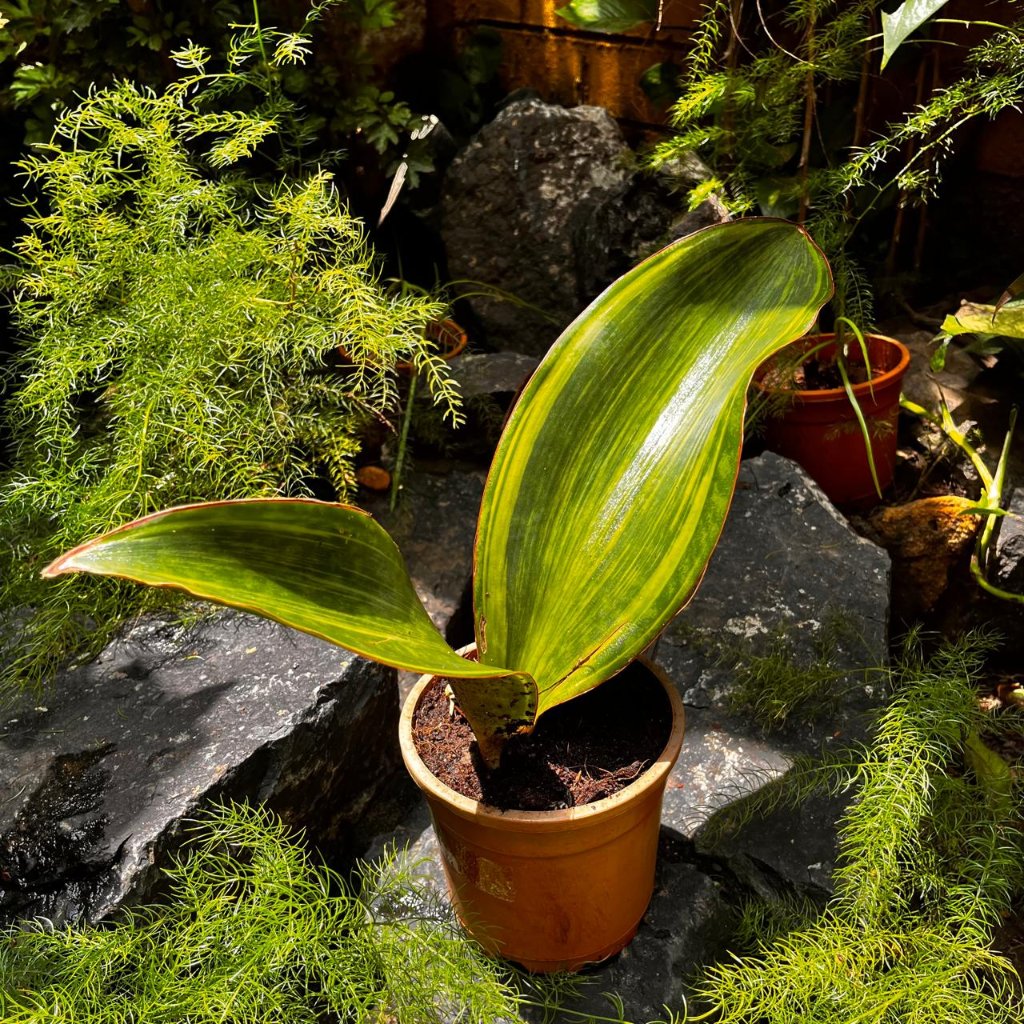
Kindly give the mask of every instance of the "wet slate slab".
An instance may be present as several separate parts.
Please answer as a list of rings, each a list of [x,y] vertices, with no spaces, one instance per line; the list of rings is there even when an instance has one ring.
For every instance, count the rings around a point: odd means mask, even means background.
[[[397,745],[397,703],[394,673],[319,640],[242,613],[223,611],[187,630],[162,619],[144,619],[89,664],[60,676],[45,696],[26,699],[0,722],[0,920],[45,916],[56,923],[101,919],[123,904],[144,901],[160,890],[162,869],[181,841],[186,821],[210,800],[262,800],[334,857],[354,854],[394,816],[409,792]]]

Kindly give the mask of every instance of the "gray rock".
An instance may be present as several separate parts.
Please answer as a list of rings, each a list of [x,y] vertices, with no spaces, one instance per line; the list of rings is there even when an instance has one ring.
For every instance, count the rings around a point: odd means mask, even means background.
[[[970,392],[982,368],[972,357],[955,344],[951,344],[947,350],[944,369],[937,371],[931,369],[930,363],[936,349],[934,332],[920,330],[900,330],[899,337],[911,352],[911,363],[902,385],[902,393],[908,399],[928,409],[936,409],[943,399],[954,414],[969,400]],[[962,411],[956,418],[961,419]]]
[[[688,716],[687,736],[665,798],[665,820],[685,835],[694,836],[714,812],[761,789],[786,771],[793,758],[842,749],[863,739],[873,712],[886,694],[881,675],[864,676],[859,670],[886,665],[890,558],[883,549],[855,534],[818,488],[796,464],[770,452],[743,464],[727,524],[696,598],[666,631],[657,649],[658,659],[680,686]],[[794,811],[781,811],[769,818],[757,816],[738,833],[714,847],[718,855],[751,859],[792,886],[827,891],[835,850],[835,821],[843,803],[811,800]],[[812,700],[811,712],[824,712],[819,718],[793,723],[776,732],[765,732],[748,710],[735,707],[736,681],[735,660],[785,647],[797,666],[819,665],[833,676]],[[732,865],[733,869],[748,875],[748,865]]]
[[[1010,514],[1000,519],[993,576],[993,581],[1002,588],[1017,593],[1024,593],[1024,488],[1016,487],[1004,501],[1004,506]]]
[[[438,630],[458,646],[472,641],[472,614],[467,592],[470,583],[477,516],[485,477],[482,471],[447,467],[445,472],[413,471],[406,476],[395,511],[389,511],[387,494],[368,494],[362,504],[385,527],[400,549],[417,592]],[[400,672],[399,687],[403,699],[418,677],[414,673]]]
[[[0,917],[5,921],[42,915],[57,923],[102,919],[122,905],[145,901],[161,890],[162,871],[182,840],[187,823],[209,801],[261,800],[335,857],[351,856],[399,814],[408,786],[398,749],[395,673],[317,639],[249,615],[224,610],[188,629],[157,619],[144,619],[107,647],[95,661],[61,675],[50,691],[11,710],[0,728]]]
[[[728,212],[717,198],[708,199],[692,211],[681,212],[682,200],[666,176],[635,172],[622,187],[599,202],[582,221],[575,240],[578,292],[582,300],[581,307],[618,277],[669,242],[704,228],[730,219]]]
[[[539,364],[539,359],[516,352],[505,351],[493,353],[467,353],[451,363],[452,376],[458,382],[463,398],[483,395],[516,394]]]
[[[443,472],[414,471],[405,476],[399,500],[393,513],[388,507],[388,496],[383,494],[367,495],[363,505],[384,527],[399,547],[417,591],[435,625],[442,633],[458,605],[460,597],[471,572],[476,522],[485,476],[482,471],[446,467]]]
[[[510,103],[476,136],[450,167],[444,184],[442,232],[451,275],[498,287],[527,303],[526,307],[486,296],[471,300],[491,347],[541,355],[582,308],[611,281],[671,236],[670,223],[681,206],[664,181],[636,174],[634,158],[614,120],[601,108],[584,106],[568,109],[529,98]]]

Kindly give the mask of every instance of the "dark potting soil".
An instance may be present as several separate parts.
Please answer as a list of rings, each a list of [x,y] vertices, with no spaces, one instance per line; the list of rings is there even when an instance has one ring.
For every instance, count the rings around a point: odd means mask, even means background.
[[[595,690],[546,712],[531,735],[513,736],[506,744],[499,769],[490,772],[480,759],[474,736],[461,712],[451,708],[443,679],[437,680],[424,692],[413,718],[413,734],[417,750],[431,774],[459,793],[504,810],[551,810],[583,805],[614,794],[638,778],[655,761],[667,742],[671,728],[671,709],[664,691],[646,669],[635,663]]]
[[[798,390],[828,390],[844,388],[841,371],[835,361],[823,362],[813,359],[800,365],[794,372],[792,386]],[[863,364],[847,363],[847,371],[851,386],[868,381],[868,374]],[[880,376],[885,371],[879,367],[874,367],[872,377]]]

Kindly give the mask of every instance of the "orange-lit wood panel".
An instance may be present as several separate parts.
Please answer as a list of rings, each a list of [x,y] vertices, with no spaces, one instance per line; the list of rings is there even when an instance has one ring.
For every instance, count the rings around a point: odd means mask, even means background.
[[[638,84],[642,74],[653,65],[670,59],[680,63],[688,48],[690,36],[703,10],[703,0],[664,0],[661,25],[647,25],[613,36],[577,29],[555,14],[566,0],[431,0],[431,17],[435,27],[457,47],[464,46],[474,31],[484,26],[498,33],[503,43],[502,84],[508,89],[531,87],[549,101],[565,105],[590,104],[604,106],[613,116],[650,125],[664,124],[664,112],[650,102]]]
[[[569,0],[449,0],[444,6],[448,8],[448,16],[455,24],[495,22],[578,32],[570,23],[559,17],[555,12]],[[703,0],[665,0],[662,10],[660,26],[648,25],[640,26],[624,34],[635,38],[650,39],[655,42],[685,41],[702,12]],[[586,33],[601,39],[600,33]]]

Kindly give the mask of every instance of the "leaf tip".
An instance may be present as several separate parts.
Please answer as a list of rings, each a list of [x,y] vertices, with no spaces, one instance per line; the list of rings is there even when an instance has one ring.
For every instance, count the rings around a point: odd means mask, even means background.
[[[71,563],[68,555],[64,554],[55,559],[39,572],[42,578],[50,579],[76,571],[76,568]]]

